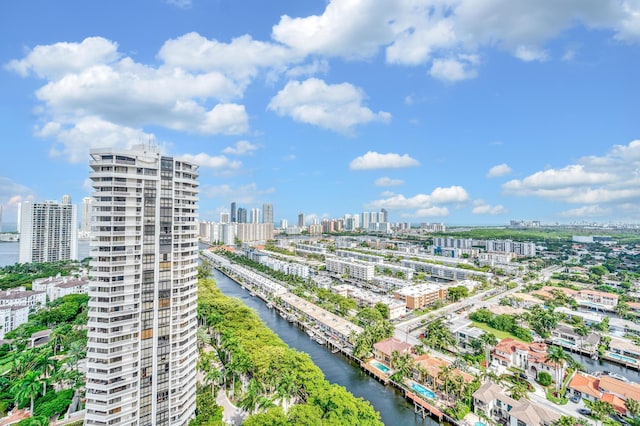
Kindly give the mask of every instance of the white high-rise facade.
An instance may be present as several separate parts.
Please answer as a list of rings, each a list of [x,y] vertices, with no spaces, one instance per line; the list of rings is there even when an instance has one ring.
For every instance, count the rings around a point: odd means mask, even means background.
[[[94,210],[91,233],[91,279],[88,292],[89,298],[85,425],[186,425],[195,412],[197,346],[196,337],[197,321],[198,195],[198,167],[190,163],[163,156],[153,147],[139,146],[130,151],[106,149],[92,150],[90,163]]]
[[[250,211],[250,223],[261,223],[260,220],[260,209],[258,208],[252,208]]]
[[[262,223],[269,223],[273,224],[274,222],[273,205],[270,203],[265,203],[262,208],[263,214],[263,218]]]
[[[82,199],[81,212],[81,222],[80,231],[84,236],[88,236],[91,226],[92,208],[93,198],[89,197],[85,197]]]
[[[20,213],[20,240],[19,263],[34,263],[51,262],[63,260],[77,260],[78,255],[77,246],[77,216],[76,207],[70,203],[70,196],[67,203],[60,203],[56,201],[34,202],[25,201],[21,204]]]

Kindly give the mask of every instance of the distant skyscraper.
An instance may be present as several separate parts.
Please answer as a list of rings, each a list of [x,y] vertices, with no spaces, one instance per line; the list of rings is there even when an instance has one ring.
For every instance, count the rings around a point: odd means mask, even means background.
[[[262,222],[265,223],[274,223],[273,206],[273,205],[269,203],[265,203],[264,205],[263,203],[263,218]]]
[[[91,227],[92,206],[93,198],[89,197],[82,198],[81,215],[81,225],[80,229],[81,233],[85,234],[85,235],[90,233]]]
[[[260,223],[260,209],[258,208],[252,208],[250,211],[250,223]]]
[[[298,226],[300,227],[304,227],[305,225],[305,220],[303,212],[298,215]]]
[[[72,203],[71,196],[69,195],[63,195],[62,198],[62,204],[70,204]]]
[[[287,229],[288,225],[288,220],[286,219],[282,219],[281,222],[281,226],[279,226],[283,229]]]
[[[389,222],[388,221],[388,212],[386,209],[382,208],[379,215],[379,221],[385,223]]]
[[[220,223],[224,223],[226,224],[230,222],[230,216],[228,212],[221,212],[220,215]]]
[[[91,176],[95,193],[94,206],[96,210],[92,223],[94,238],[91,242],[91,279],[88,286],[89,305],[87,357],[85,426],[117,425],[148,425],[186,426],[195,413],[196,396],[197,326],[197,288],[198,228],[197,215],[198,193],[198,166],[163,156],[154,147],[140,146],[131,150],[91,149]]]
[[[241,207],[237,209],[237,223],[247,223],[247,210],[244,208]]]
[[[77,218],[76,207],[69,203],[59,203],[55,201],[48,201],[41,203],[35,203],[27,201],[22,203],[20,223],[20,244],[19,263],[37,263],[76,259],[78,255],[77,248]]]
[[[236,202],[232,202],[231,204],[231,208],[230,217],[231,223],[236,223],[238,222],[236,206]]]

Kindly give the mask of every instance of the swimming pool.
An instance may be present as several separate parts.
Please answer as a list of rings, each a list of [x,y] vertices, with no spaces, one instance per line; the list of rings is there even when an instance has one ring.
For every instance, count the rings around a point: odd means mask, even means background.
[[[378,369],[382,371],[386,374],[388,374],[390,370],[389,367],[388,367],[381,363],[377,361],[371,361],[371,364]]]
[[[608,352],[607,355],[612,358],[623,361],[627,363],[634,364],[638,363],[638,360],[637,360],[633,358],[621,355],[616,353],[610,352]]]
[[[428,398],[429,399],[435,399],[436,396],[435,396],[434,392],[427,388],[426,388],[419,384],[414,382],[411,382],[411,388],[418,393],[424,397]]]
[[[571,341],[567,339],[560,338],[556,338],[553,340],[563,343],[567,345],[574,346],[575,346],[575,342]]]
[[[474,426],[486,426],[485,423],[479,421],[477,422],[476,422]]]

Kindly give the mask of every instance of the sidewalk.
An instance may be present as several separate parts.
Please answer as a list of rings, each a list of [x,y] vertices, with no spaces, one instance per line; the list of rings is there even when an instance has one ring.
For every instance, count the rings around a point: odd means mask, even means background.
[[[223,423],[237,426],[241,425],[244,420],[249,414],[233,405],[229,400],[224,389],[220,389],[216,398],[216,402],[223,408]]]

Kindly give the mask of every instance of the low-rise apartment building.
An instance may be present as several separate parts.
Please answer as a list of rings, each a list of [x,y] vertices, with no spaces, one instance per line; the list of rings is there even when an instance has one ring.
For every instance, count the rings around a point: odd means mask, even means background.
[[[375,264],[367,262],[360,261],[353,259],[345,259],[334,257],[327,257],[325,261],[326,265],[326,270],[341,275],[347,275],[348,277],[364,281],[370,281],[373,279],[375,271]]]
[[[52,301],[70,294],[86,294],[88,289],[88,277],[82,277],[78,278],[66,276],[59,276],[57,277],[52,277],[36,279],[32,283],[32,289],[35,291],[45,291],[49,301]]]
[[[4,339],[5,334],[15,329],[22,324],[26,323],[28,321],[29,307],[24,305],[6,305],[4,306],[0,306],[0,339]]]
[[[45,306],[47,295],[45,291],[28,291],[24,286],[6,290],[0,292],[0,306],[27,306],[32,311],[36,310],[41,306]]]
[[[407,309],[418,309],[435,304],[437,301],[446,299],[447,295],[447,289],[439,284],[419,284],[395,290],[394,295],[395,299],[405,302]]]
[[[572,395],[591,401],[595,401],[599,400],[611,403],[617,412],[624,415],[631,415],[627,411],[625,403],[626,399],[640,400],[640,385],[630,382],[626,382],[607,375],[595,376],[582,372],[578,372],[569,383],[568,388]]]

